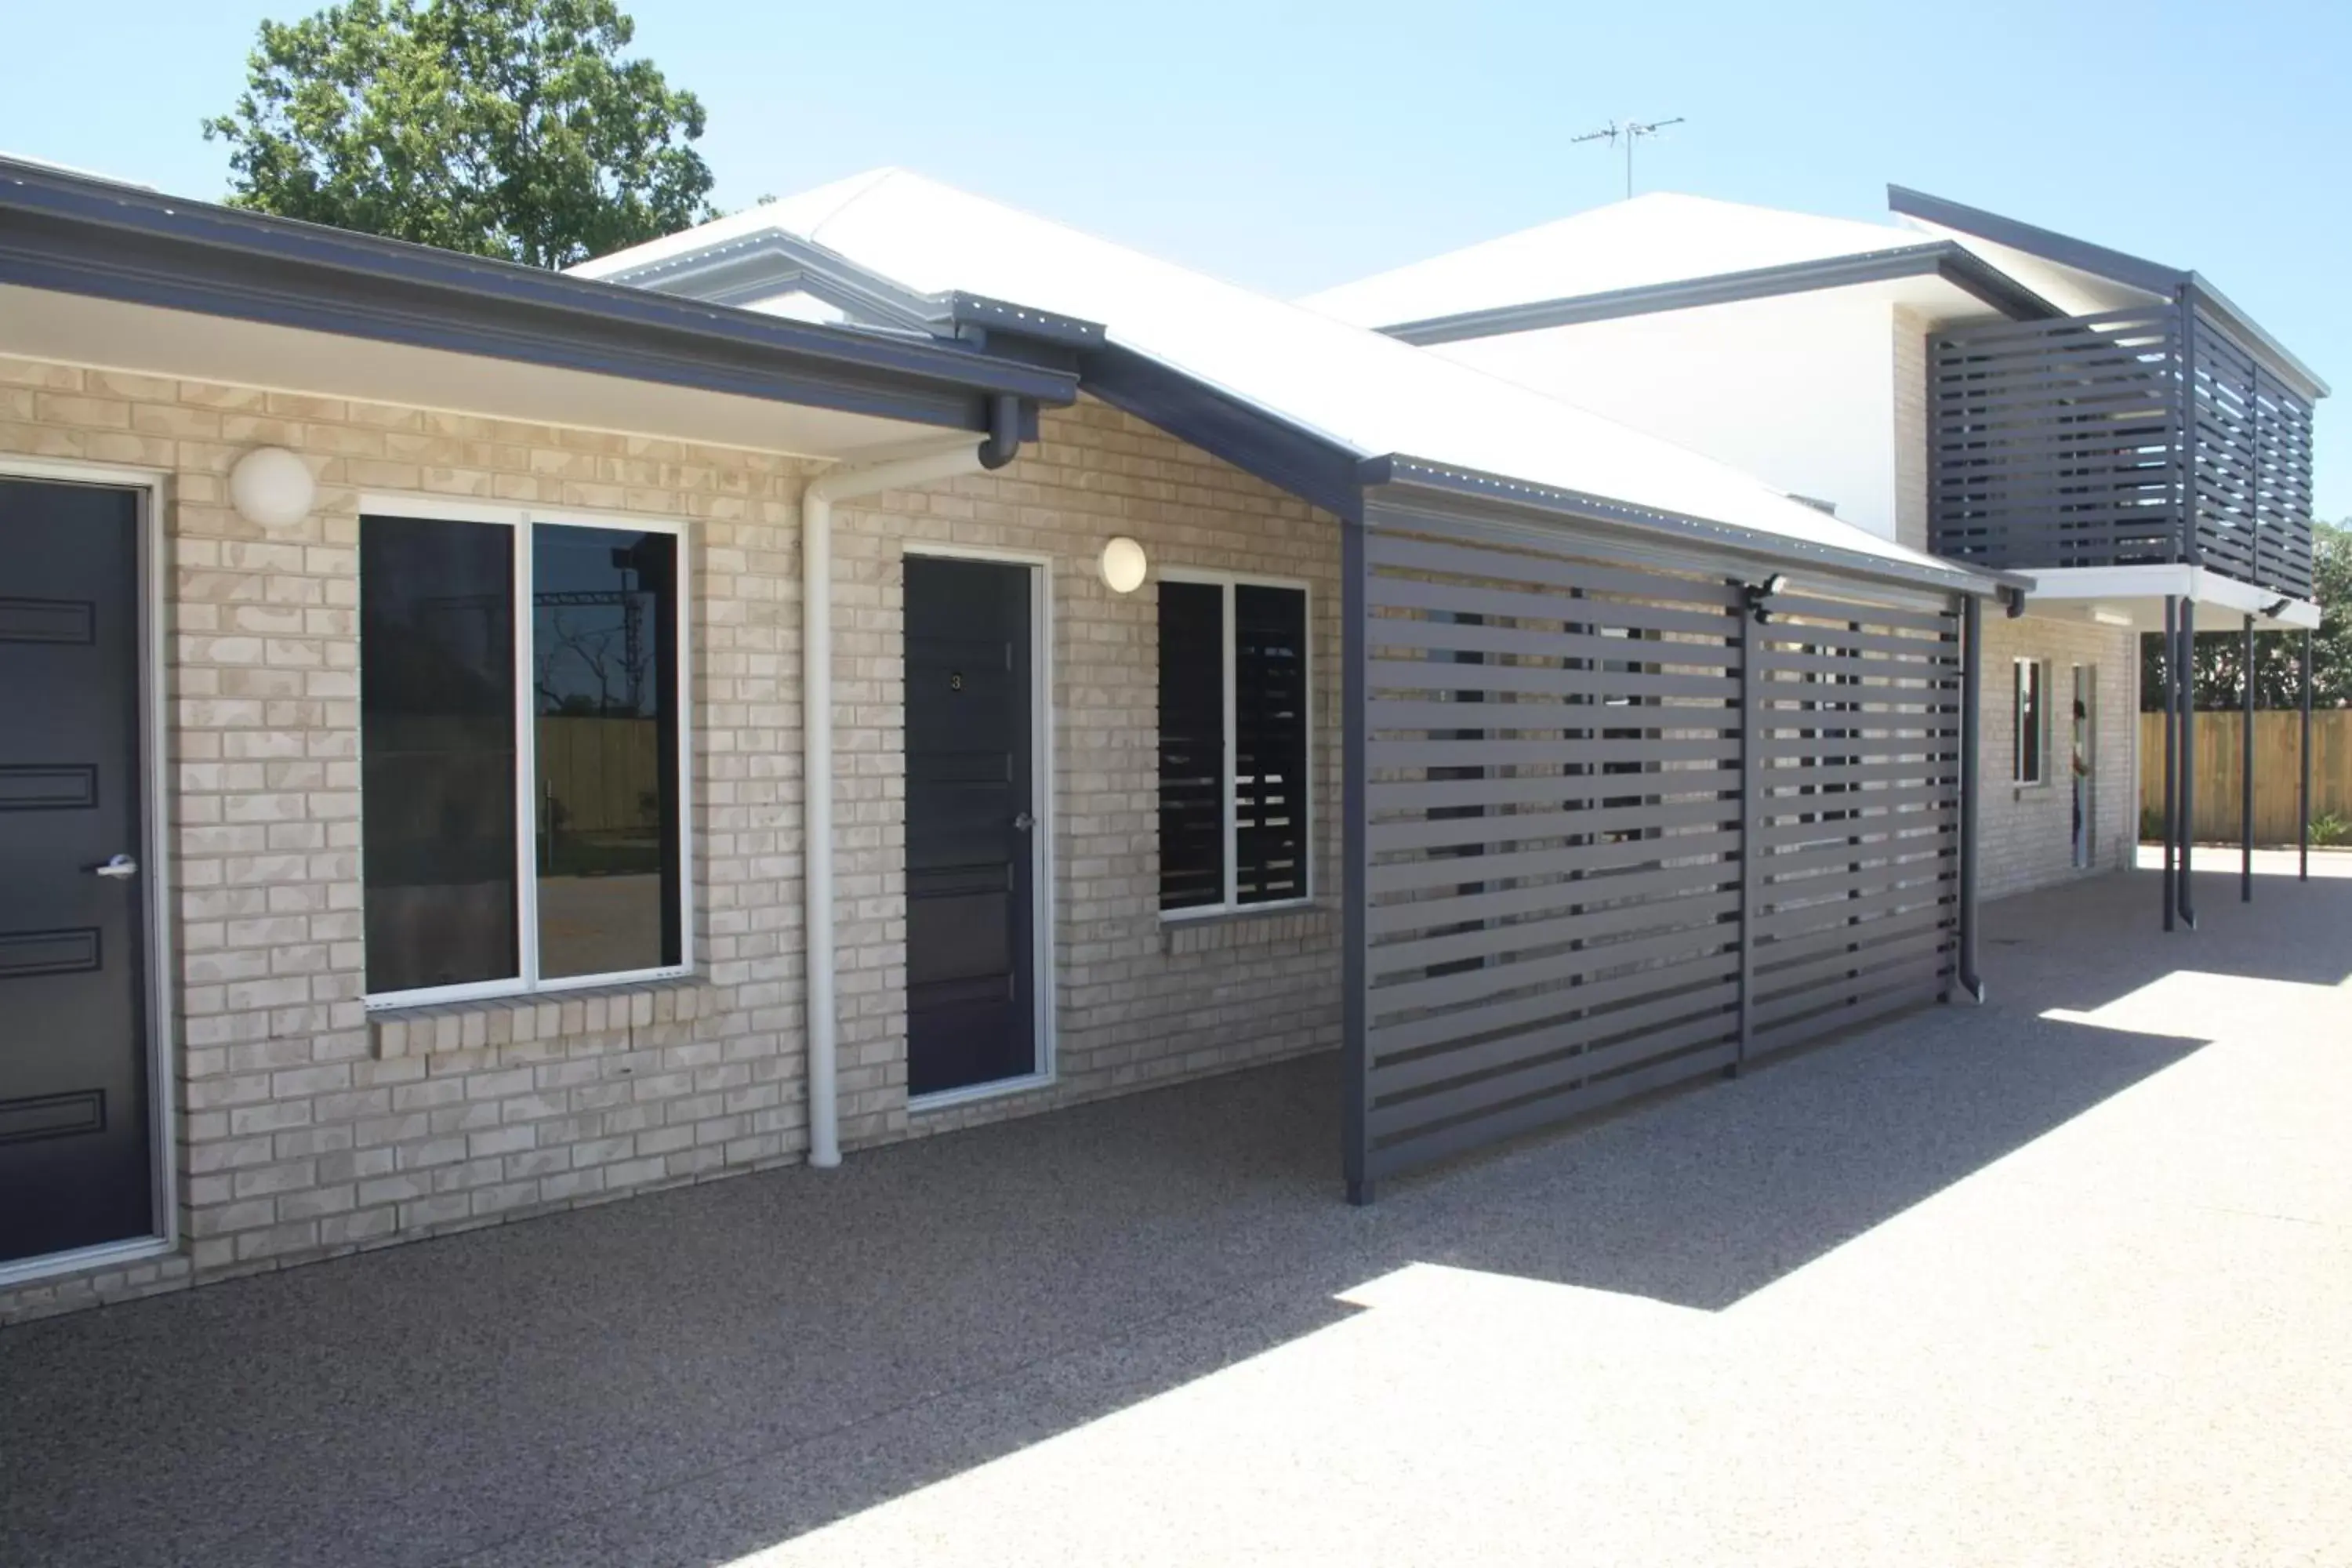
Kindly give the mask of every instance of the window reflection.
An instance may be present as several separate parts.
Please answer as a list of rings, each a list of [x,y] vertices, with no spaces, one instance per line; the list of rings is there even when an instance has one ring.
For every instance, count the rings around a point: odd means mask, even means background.
[[[536,860],[540,973],[550,979],[667,967],[681,962],[676,692],[676,537],[670,534],[541,524],[533,534],[531,674],[536,718]]]
[[[360,530],[364,920],[367,989],[376,994],[512,978],[519,974],[516,855],[512,530],[467,522],[368,516]]]

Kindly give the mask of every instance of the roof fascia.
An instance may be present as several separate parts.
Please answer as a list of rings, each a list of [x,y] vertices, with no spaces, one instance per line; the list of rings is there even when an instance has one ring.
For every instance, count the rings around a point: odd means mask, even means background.
[[[1891,184],[1887,188],[1888,207],[1893,212],[2024,252],[2048,261],[2160,296],[2172,296],[2191,276],[2187,272],[2076,238]]]
[[[1364,454],[1132,350],[1112,344],[1085,356],[1081,390],[1326,511],[1351,520],[1361,518],[1362,488],[1357,474]]]
[[[1587,322],[1717,305],[1924,276],[1938,276],[2013,321],[2044,319],[2060,314],[2056,308],[1952,240],[1932,240],[1876,252],[1810,260],[1465,312],[1383,327],[1385,334],[1423,346]]]
[[[2003,573],[1990,573],[1957,565],[1921,565],[1590,495],[1467,471],[1402,455],[1366,459],[1358,471],[1368,492],[1384,489],[1477,502],[1597,529],[1623,537],[1744,557],[1766,565],[1800,566],[1910,588],[2018,599],[2032,589],[2031,577]]]
[[[983,353],[968,344],[802,322],[342,230],[167,197],[143,189],[0,159],[0,281],[37,289],[953,427],[987,430],[992,398],[1008,395],[1060,405],[1075,399],[1074,374]]]
[[[2329,395],[2328,384],[2199,273],[2173,268],[1905,187],[1889,184],[1888,205],[1892,212],[2014,249],[2147,292],[2177,300],[2186,294],[2194,297],[2258,358],[2312,399]]]

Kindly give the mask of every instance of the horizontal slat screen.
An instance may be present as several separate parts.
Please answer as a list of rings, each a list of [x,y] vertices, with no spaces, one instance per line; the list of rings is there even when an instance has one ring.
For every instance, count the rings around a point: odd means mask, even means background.
[[[1159,680],[1160,904],[1167,910],[1222,903],[1225,889],[1224,794],[1224,633],[1223,588],[1213,584],[1163,580],[1159,585]]]
[[[2195,337],[2197,434],[2195,472],[2198,542],[2203,563],[2225,574],[2308,598],[2311,589],[2312,446],[2310,405],[2286,389],[2210,316],[2200,311]]]
[[[1929,337],[1930,531],[1936,552],[2001,570],[2178,563],[2194,547],[2199,563],[2225,575],[2307,597],[2310,594],[2312,408],[2203,311],[2186,332],[2179,306],[2162,305],[2066,319],[1963,327]],[[2192,397],[2182,398],[2182,364],[2193,363]]]
[[[1235,771],[1236,902],[1246,904],[1304,899],[1307,895],[1308,805],[1307,797],[1307,697],[1306,595],[1297,589],[1241,584],[1234,589],[1235,647]]]
[[[1767,1055],[1892,1009],[1932,999],[1948,985],[1957,918],[1960,782],[1960,650],[1957,616],[1891,617],[1867,605],[1784,600],[1769,624],[1751,631],[1756,682],[1756,881],[1751,914],[1751,1054]]]
[[[1958,676],[1958,616],[1807,599],[1768,628],[1752,623],[1738,578],[1583,561],[1534,543],[1468,542],[1376,527],[1366,540],[1363,836],[1363,1168],[1367,1178],[1399,1171],[1731,1066],[1742,1058],[1743,984],[1750,1053],[1777,1050],[1937,994],[1949,970],[1957,898]],[[1761,783],[1751,837],[1742,776],[1751,766]]]
[[[2164,563],[2180,559],[2177,312],[2168,306],[2083,317],[1968,328],[1930,336],[1931,531],[1936,552],[1998,569]]]

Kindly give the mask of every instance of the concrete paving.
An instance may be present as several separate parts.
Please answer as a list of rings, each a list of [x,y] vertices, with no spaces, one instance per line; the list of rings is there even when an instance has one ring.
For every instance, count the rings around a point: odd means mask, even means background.
[[[1989,1005],[1920,1013],[1759,1072],[1400,1183],[1367,1212],[1337,1202],[1333,1064],[1316,1059],[854,1157],[841,1169],[745,1178],[0,1331],[0,1563],[542,1564],[1283,1562],[2346,1563],[2352,1542],[2352,857],[2321,856],[2306,886],[2269,856],[2250,909],[2216,851],[2200,851],[2200,931],[2163,936],[2151,876],[2114,877],[1988,910]]]

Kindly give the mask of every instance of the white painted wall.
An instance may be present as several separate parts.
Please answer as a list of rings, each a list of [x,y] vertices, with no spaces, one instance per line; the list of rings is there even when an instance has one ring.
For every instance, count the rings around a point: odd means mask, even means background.
[[[1433,352],[1547,393],[1746,470],[1780,489],[1836,503],[1836,516],[1889,539],[1897,538],[1898,494],[1894,309],[1886,298],[1868,289],[1849,289],[1623,318],[1433,346]]]

